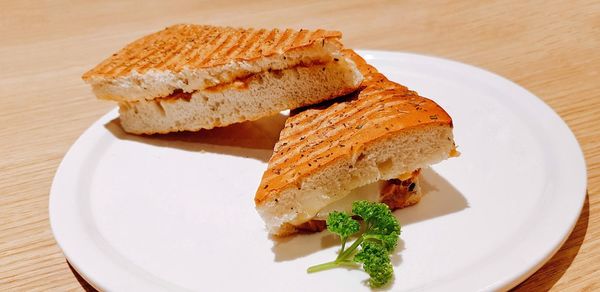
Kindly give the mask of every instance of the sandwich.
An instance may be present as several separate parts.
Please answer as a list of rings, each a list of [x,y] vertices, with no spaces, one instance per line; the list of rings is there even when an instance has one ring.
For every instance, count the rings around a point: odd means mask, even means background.
[[[422,196],[419,186],[419,169],[457,155],[453,138],[451,117],[436,103],[399,84],[390,81],[351,50],[344,50],[342,54],[356,63],[364,78],[360,91],[298,112],[287,119],[256,193],[255,202],[257,210],[266,223],[269,234],[283,236],[302,231],[318,231],[324,229],[328,213],[334,210],[348,211],[353,201],[364,199],[386,203],[391,209],[403,208],[417,203]]]
[[[361,83],[362,76],[353,61],[342,54],[341,33],[336,31],[308,30],[249,29],[198,25],[181,24],[169,27],[135,41],[108,58],[82,76],[83,80],[92,86],[93,91],[98,98],[118,102],[120,109],[120,122],[126,132],[137,134],[148,134],[181,131],[194,131],[254,120],[288,109],[293,109],[317,103],[355,91]]]

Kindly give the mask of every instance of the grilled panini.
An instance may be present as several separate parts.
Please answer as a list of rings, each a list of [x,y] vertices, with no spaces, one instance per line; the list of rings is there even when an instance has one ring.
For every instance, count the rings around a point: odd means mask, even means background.
[[[349,93],[357,89],[363,77],[353,62],[341,54],[341,33],[336,31],[314,30],[249,29],[182,24],[172,26],[131,43],[82,76],[83,80],[90,84],[98,98],[113,100],[119,102],[121,124],[128,133],[163,133],[175,131],[207,129],[249,120],[254,120],[288,109],[292,109],[316,103]]]
[[[323,221],[331,210],[348,209],[353,200],[366,199],[385,202],[392,208],[404,207],[419,202],[418,169],[448,158],[455,153],[451,118],[439,105],[398,84],[388,80],[353,51],[347,50],[343,54],[354,61],[364,76],[363,89],[359,92],[300,112],[287,119],[255,197],[255,203],[271,234],[282,236],[305,230],[315,231],[324,228]]]

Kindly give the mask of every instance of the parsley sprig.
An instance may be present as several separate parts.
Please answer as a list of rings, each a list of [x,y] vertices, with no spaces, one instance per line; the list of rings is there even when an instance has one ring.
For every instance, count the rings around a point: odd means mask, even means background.
[[[352,214],[335,211],[330,213],[326,221],[328,230],[341,238],[341,248],[337,257],[334,261],[313,266],[308,268],[308,274],[338,267],[361,267],[370,275],[369,284],[373,287],[381,287],[388,283],[393,277],[393,268],[389,254],[396,248],[401,230],[398,222],[386,204],[364,201],[355,201],[352,205]],[[361,229],[361,223],[353,218],[362,219],[363,230],[352,244],[346,249],[347,242],[350,237],[359,233]]]

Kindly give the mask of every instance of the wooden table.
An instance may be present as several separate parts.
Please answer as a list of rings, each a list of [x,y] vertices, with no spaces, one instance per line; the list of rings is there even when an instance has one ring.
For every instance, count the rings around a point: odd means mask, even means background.
[[[83,72],[133,39],[171,24],[182,22],[261,27],[296,27],[337,29],[343,31],[348,47],[415,52],[445,57],[482,67],[504,76],[527,88],[554,108],[574,131],[585,154],[588,170],[588,196],[575,230],[561,249],[545,266],[516,289],[525,291],[554,289],[589,290],[600,288],[600,1],[471,1],[421,4],[417,1],[346,1],[329,2],[312,1],[283,7],[280,1],[232,1],[216,5],[207,1],[120,1],[113,2],[53,1],[33,3],[26,1],[0,1],[0,286],[0,290],[78,290],[91,288],[69,266],[53,239],[48,220],[48,193],[56,168],[71,144],[94,121],[115,106],[111,103],[97,101],[80,77]]]

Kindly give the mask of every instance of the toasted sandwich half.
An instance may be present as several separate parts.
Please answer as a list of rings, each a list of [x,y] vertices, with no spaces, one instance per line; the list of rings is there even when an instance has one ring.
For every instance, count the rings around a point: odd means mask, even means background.
[[[439,105],[396,83],[390,81],[351,50],[345,50],[343,54],[357,64],[365,79],[359,92],[300,112],[287,119],[255,197],[256,208],[266,223],[269,233],[282,236],[305,230],[314,231],[324,229],[327,214],[333,210],[349,210],[352,202],[361,199],[384,202],[394,209],[408,206],[417,203],[421,196],[418,185],[419,170],[431,164],[436,163],[456,154],[452,130],[452,119]]]
[[[117,101],[120,106],[120,122],[127,132],[139,134],[165,133],[176,131],[207,129],[260,118],[286,110],[313,104],[349,93],[357,89],[363,79],[354,62],[341,53],[341,33],[336,31],[314,30],[249,29],[200,25],[181,24],[172,26],[135,41],[113,55],[82,76],[83,80],[91,85],[98,98]]]

